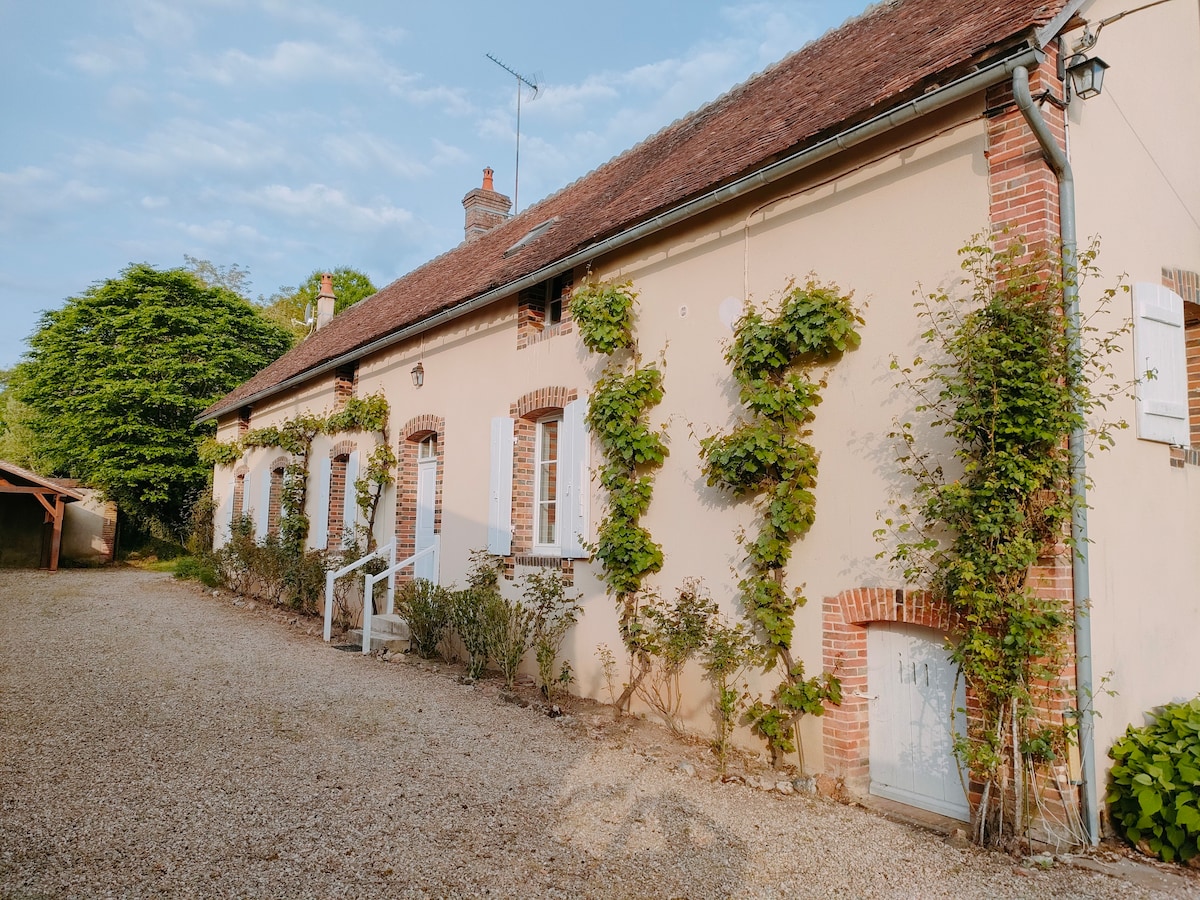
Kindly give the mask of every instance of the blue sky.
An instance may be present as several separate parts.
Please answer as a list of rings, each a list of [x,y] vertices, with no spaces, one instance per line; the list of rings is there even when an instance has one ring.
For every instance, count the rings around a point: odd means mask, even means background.
[[[313,270],[346,265],[362,270],[380,287],[462,241],[462,195],[480,184],[484,165],[496,169],[496,189],[513,194],[516,81],[485,57],[489,53],[539,82],[539,94],[521,101],[520,207],[527,207],[862,10],[867,0],[673,3],[621,0],[600,4],[537,0],[497,5],[451,1],[306,0],[0,0],[3,136],[0,157],[0,369],[16,363],[41,313],[136,261],[166,268],[184,264],[184,254],[248,270],[253,298],[299,283]]]

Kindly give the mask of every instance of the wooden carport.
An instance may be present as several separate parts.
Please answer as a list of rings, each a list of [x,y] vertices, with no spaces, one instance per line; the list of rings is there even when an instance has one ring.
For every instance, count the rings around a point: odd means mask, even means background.
[[[83,494],[10,463],[0,460],[0,500],[7,500],[9,495],[29,495],[38,501],[44,512],[43,526],[51,525],[48,553],[48,568],[52,572],[57,570],[62,539],[63,521],[66,503],[82,500]]]

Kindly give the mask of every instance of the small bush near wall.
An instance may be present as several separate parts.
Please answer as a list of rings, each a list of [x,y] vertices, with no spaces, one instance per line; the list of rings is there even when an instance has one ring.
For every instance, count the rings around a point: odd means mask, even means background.
[[[1164,706],[1151,723],[1140,728],[1129,727],[1124,736],[1111,747],[1108,754],[1117,762],[1110,771],[1110,792],[1107,798],[1114,826],[1133,845],[1168,862],[1186,862],[1200,857],[1200,695],[1185,703],[1175,703]]]

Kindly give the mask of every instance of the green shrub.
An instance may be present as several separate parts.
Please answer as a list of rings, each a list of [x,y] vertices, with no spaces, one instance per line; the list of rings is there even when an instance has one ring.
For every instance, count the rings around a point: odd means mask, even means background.
[[[1185,703],[1174,703],[1164,706],[1151,724],[1138,728],[1129,725],[1124,736],[1109,749],[1109,756],[1116,761],[1110,772],[1110,791],[1107,799],[1115,827],[1127,840],[1168,862],[1187,861],[1200,854],[1200,695]]]
[[[177,559],[175,563],[174,577],[178,579],[187,579],[196,580],[208,587],[217,587],[221,582],[220,576],[214,563],[207,557],[184,556]]]
[[[413,647],[422,658],[428,659],[437,655],[439,646],[446,634],[451,612],[451,595],[447,590],[424,579],[417,579],[406,583],[399,588],[396,603],[397,612],[408,622]]]
[[[560,570],[547,568],[526,574],[521,580],[522,591],[528,608],[533,613],[533,628],[530,642],[534,649],[538,668],[539,686],[547,699],[552,700],[557,689],[566,689],[573,679],[569,663],[564,662],[563,667],[555,672],[559,652],[566,634],[577,621],[582,609],[578,603],[579,592],[568,593],[568,588]]]
[[[526,652],[531,646],[536,618],[535,611],[527,607],[519,600],[507,601],[500,593],[488,594],[483,610],[483,634],[489,656],[499,668],[505,680],[506,689],[512,689],[521,662]]]
[[[462,590],[452,592],[450,596],[450,624],[461,642],[466,653],[467,676],[478,679],[485,671],[488,658],[488,650],[486,630],[485,613],[488,603],[492,601],[493,593],[486,588],[469,587]]]

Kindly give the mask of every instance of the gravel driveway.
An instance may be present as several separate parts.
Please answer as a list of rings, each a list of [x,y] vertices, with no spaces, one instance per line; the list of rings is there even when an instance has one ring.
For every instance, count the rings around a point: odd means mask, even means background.
[[[589,731],[580,721],[566,725],[419,666],[391,665],[332,649],[298,628],[157,574],[118,570],[0,573],[0,895],[7,897],[598,897],[1107,898],[1166,897],[1119,879],[1060,865],[1044,872],[1019,867],[1009,857],[951,846],[935,835],[820,799],[772,794],[694,777]]]

